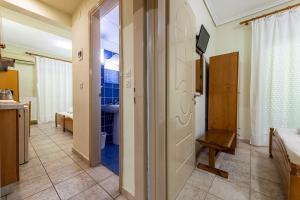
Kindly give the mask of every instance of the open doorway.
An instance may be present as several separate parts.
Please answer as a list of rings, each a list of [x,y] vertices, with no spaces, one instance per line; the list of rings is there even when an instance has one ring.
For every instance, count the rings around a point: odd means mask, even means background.
[[[121,81],[119,81],[121,68],[119,64],[120,44],[120,31],[119,18],[120,9],[118,0],[109,0],[97,5],[90,14],[91,20],[91,47],[92,53],[91,78],[92,82],[91,105],[91,128],[90,137],[91,135],[90,146],[91,153],[90,156],[90,162],[91,166],[98,166],[100,163],[116,175],[119,176],[121,169],[119,162],[119,157],[122,153],[119,153],[119,145],[122,145],[122,139],[119,140],[120,133],[119,124],[122,125],[122,116],[119,121],[119,113],[122,107],[120,103],[122,100],[120,96],[121,87],[120,85]]]
[[[117,175],[119,175],[119,109],[120,105],[119,92],[119,73],[120,69],[119,60],[119,12],[119,4],[114,4],[110,9],[104,16],[100,15],[100,47],[101,51],[100,55],[101,67],[100,73],[101,81],[100,89],[101,88],[100,96],[101,106],[101,163]]]

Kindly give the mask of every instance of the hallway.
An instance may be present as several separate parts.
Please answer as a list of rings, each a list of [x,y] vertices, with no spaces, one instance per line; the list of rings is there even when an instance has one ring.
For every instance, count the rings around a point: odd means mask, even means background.
[[[44,200],[74,199],[78,200],[81,199],[98,200],[100,199],[107,200],[115,199],[122,200],[126,198],[119,196],[119,177],[114,174],[102,165],[95,168],[90,168],[86,162],[79,156],[72,152],[73,140],[72,134],[68,132],[63,132],[61,128],[55,128],[54,123],[36,125],[31,127],[31,134],[29,148],[29,162],[21,166],[20,167],[20,181],[16,186],[13,193],[1,199],[2,200],[19,200],[23,199],[30,200]]]

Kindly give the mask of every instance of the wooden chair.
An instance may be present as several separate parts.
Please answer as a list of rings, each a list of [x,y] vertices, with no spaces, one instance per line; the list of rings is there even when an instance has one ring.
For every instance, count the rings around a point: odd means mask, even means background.
[[[208,97],[209,101],[208,106],[208,131],[203,136],[196,140],[198,142],[209,149],[209,165],[206,165],[199,163],[197,167],[228,179],[228,173],[220,169],[215,168],[216,157],[217,153],[222,152],[233,154],[235,154],[235,150],[237,141],[237,100],[238,78],[238,52],[218,56],[210,57],[209,74],[209,93]]]
[[[206,135],[204,135],[198,139],[197,140],[198,142],[206,147],[208,147],[209,151],[209,165],[205,165],[200,163],[197,166],[198,168],[215,174],[221,176],[225,178],[228,178],[228,172],[215,168],[216,156],[221,151],[234,154],[234,143],[236,134],[235,133],[231,131],[221,130],[209,130],[209,131],[204,134]]]

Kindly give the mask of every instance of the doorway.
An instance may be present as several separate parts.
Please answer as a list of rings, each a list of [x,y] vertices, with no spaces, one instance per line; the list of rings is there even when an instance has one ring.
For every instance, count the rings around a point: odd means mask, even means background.
[[[91,119],[90,125],[91,129],[90,134],[90,165],[94,167],[101,164],[118,176],[122,177],[121,171],[122,168],[119,157],[121,157],[122,149],[118,146],[122,145],[121,133],[122,117],[119,118],[121,110],[121,104],[122,98],[119,96],[122,90],[120,84],[120,71],[121,69],[119,65],[120,53],[120,30],[119,19],[120,8],[118,0],[106,0],[95,7],[90,13],[90,30],[91,38],[90,42],[91,48],[91,86],[91,95],[90,99]],[[121,178],[119,178],[120,182],[121,185]]]
[[[119,27],[119,4],[115,4],[105,15],[100,17],[100,50],[101,48],[100,57],[101,64],[100,75],[101,79],[100,92],[101,118],[101,144],[100,142],[101,150],[101,163],[117,175],[119,175],[119,110],[120,106],[119,83],[120,62],[119,55],[119,38],[120,34]]]

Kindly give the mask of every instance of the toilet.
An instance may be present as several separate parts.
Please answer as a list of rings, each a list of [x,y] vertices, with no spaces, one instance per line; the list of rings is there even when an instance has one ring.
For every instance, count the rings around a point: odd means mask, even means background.
[[[106,140],[107,133],[105,132],[101,132],[101,140],[100,138],[101,146],[101,150],[103,150],[105,148]]]

